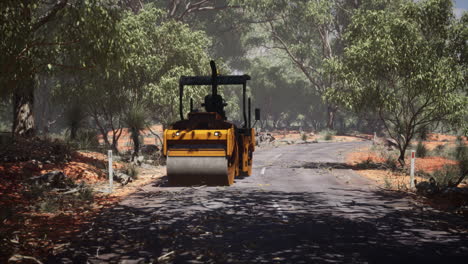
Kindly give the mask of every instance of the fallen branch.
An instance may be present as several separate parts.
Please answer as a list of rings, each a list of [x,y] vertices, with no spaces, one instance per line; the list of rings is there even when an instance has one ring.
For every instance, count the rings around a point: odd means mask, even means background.
[[[158,258],[158,261],[162,261],[162,260],[166,259],[175,253],[175,251],[172,251],[168,253],[163,255]]]
[[[19,262],[21,263],[26,260],[31,260],[39,264],[43,264],[44,263],[35,258],[30,256],[26,256],[17,254],[15,254],[7,261],[10,262]]]

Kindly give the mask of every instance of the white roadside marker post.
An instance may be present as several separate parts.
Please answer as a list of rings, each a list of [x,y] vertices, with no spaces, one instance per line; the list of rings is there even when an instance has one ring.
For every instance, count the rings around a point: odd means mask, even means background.
[[[113,163],[112,158],[113,160],[112,154],[112,150],[108,150],[108,161],[109,183],[109,193],[112,193],[113,189]]]
[[[410,177],[410,187],[413,188],[415,187],[414,181],[415,165],[415,150],[411,150],[411,160]]]

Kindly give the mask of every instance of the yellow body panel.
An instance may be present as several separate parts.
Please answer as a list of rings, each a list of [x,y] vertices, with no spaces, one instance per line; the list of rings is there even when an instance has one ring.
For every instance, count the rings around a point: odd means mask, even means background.
[[[211,144],[215,144],[219,142],[220,145],[225,145],[224,154],[226,156],[231,156],[234,150],[235,142],[234,128],[229,129],[209,130],[180,130],[166,129],[164,133],[164,141],[163,152],[166,157],[168,154],[168,150],[172,147],[178,145],[193,144],[197,144],[197,142],[208,142]],[[190,150],[196,150],[201,148],[193,147],[195,148],[190,148]],[[220,135],[215,135],[216,131]],[[213,156],[219,156],[217,154]]]
[[[172,149],[168,152],[168,156],[183,156],[188,157],[186,156],[203,157],[209,157],[207,156],[216,157],[225,157],[226,155],[226,151],[222,150],[217,150],[197,149]]]
[[[166,140],[226,140],[231,129],[227,130],[193,130],[189,131],[185,130],[171,130],[167,129],[165,133],[165,136]],[[215,132],[219,132],[220,134],[219,136],[215,136]],[[179,133],[179,135],[176,134]]]

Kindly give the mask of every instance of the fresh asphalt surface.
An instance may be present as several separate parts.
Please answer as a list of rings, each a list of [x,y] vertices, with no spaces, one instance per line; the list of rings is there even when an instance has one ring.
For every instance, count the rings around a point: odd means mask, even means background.
[[[254,155],[254,168],[252,176],[238,179],[232,187],[169,187],[162,183],[151,184],[126,199],[116,206],[104,212],[95,220],[93,225],[88,225],[64,253],[50,256],[49,262],[80,263],[273,263],[321,263],[325,262],[354,263],[446,263],[465,262],[468,255],[468,241],[466,233],[467,224],[462,218],[415,205],[409,197],[382,191],[366,179],[359,176],[343,164],[345,153],[370,143],[362,142],[348,143],[324,143],[293,145],[258,149]]]

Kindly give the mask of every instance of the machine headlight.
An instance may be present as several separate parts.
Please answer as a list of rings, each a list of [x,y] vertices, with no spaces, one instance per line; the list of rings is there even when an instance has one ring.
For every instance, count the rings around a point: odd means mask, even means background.
[[[175,134],[176,136],[180,136],[180,132],[178,130]]]
[[[221,137],[221,132],[217,131],[213,133],[215,134],[214,135],[219,137],[220,135]]]

